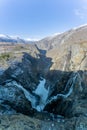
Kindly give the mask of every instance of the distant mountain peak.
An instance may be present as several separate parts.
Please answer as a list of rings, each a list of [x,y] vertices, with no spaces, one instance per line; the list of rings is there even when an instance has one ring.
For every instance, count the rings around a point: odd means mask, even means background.
[[[5,38],[9,39],[10,37],[8,35],[0,34],[0,38]]]
[[[13,42],[18,43],[27,43],[31,42],[38,41],[38,39],[29,39],[31,38],[24,39],[19,37],[21,36],[10,36],[2,34],[0,34],[0,42],[11,42],[15,43]]]

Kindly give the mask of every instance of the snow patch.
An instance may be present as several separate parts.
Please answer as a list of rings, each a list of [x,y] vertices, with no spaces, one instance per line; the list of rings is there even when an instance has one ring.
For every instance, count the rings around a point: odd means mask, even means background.
[[[25,96],[26,97],[28,101],[30,101],[33,108],[35,108],[36,100],[35,96],[34,96],[28,91],[24,88],[22,87],[24,86],[22,86],[16,82],[14,80],[13,83],[15,85],[24,92]]]
[[[40,82],[36,89],[33,93],[33,94],[32,94],[24,88],[22,87],[24,86],[22,86],[15,81],[11,82],[11,84],[13,84],[24,92],[24,94],[27,99],[27,100],[31,102],[32,108],[34,108],[38,111],[42,111],[44,109],[48,95],[49,89],[48,91],[45,87],[46,80],[42,78],[42,80],[40,80]],[[38,95],[40,98],[40,100],[38,99],[37,98]],[[34,93],[36,95],[33,95]],[[10,84],[9,82],[8,84]],[[38,105],[37,103],[38,101]]]
[[[6,38],[4,39],[10,39],[10,37],[8,35],[0,34],[0,38],[4,38],[2,39]]]
[[[77,74],[73,76],[74,77],[70,79],[67,84],[65,88],[65,92],[66,91],[68,86],[70,85],[71,86],[69,90],[66,94],[62,94],[61,92],[61,94],[57,94],[57,95],[52,97],[48,102],[49,103],[54,100],[57,100],[59,96],[60,97],[66,98],[70,96],[73,91],[73,87],[75,83],[77,76]]]
[[[37,85],[37,89],[33,92],[36,94],[40,96],[40,100],[39,105],[36,106],[36,109],[39,111],[43,110],[46,103],[46,101],[48,96],[49,90],[48,91],[45,87],[46,80],[45,79],[41,79],[43,80],[40,80],[40,82],[38,86]]]
[[[10,34],[10,36],[2,34],[0,34],[0,38],[2,39],[13,40],[17,40],[15,41],[22,40],[27,42],[30,41],[34,41],[32,42],[37,41],[41,40],[40,39],[34,38],[22,38],[24,39],[20,38],[21,37],[17,35],[11,36]]]
[[[24,40],[29,41],[34,41],[32,42],[36,41],[39,41],[41,39],[33,38],[27,38]]]
[[[87,24],[84,24],[77,27],[74,27],[73,30],[75,30],[83,27],[87,28]]]

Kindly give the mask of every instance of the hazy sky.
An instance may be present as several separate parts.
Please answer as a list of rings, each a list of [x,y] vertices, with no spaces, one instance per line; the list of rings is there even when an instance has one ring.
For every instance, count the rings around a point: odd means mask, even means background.
[[[82,25],[87,23],[87,0],[0,0],[0,33],[3,34],[14,35],[18,35],[24,38],[40,38],[51,35],[57,33],[65,31],[76,26]]]

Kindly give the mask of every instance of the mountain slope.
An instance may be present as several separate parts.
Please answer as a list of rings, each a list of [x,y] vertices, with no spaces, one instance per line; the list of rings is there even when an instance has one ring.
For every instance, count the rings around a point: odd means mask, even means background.
[[[84,119],[87,118],[87,62],[87,26],[81,26],[83,27],[76,28],[55,36],[46,38],[32,44],[14,44],[5,42],[1,44],[0,59],[0,93],[1,91],[0,98],[0,115],[6,115],[10,114],[21,113],[42,120],[46,119],[50,119],[55,121],[63,119],[59,124],[63,121],[66,122],[64,125],[69,127],[69,122],[68,118],[73,121],[73,124],[71,130],[80,129],[80,119],[84,124],[82,127],[86,128],[86,123]],[[49,129],[56,129],[56,127],[52,128],[49,125]],[[67,130],[67,128],[65,127],[62,129]],[[45,128],[42,129],[45,130]]]
[[[67,43],[68,44],[78,43],[87,41],[87,36],[86,38],[87,30],[87,25],[84,25],[77,28],[74,28],[70,30],[63,33],[60,33],[60,34],[45,38],[37,42],[37,46],[40,48],[43,48],[43,50],[50,50],[54,48],[58,48],[59,46],[59,45]]]

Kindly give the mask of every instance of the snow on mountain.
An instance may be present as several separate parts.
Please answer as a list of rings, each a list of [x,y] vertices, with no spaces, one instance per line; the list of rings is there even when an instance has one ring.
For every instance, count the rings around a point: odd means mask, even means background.
[[[62,32],[60,33],[56,33],[50,36],[46,37],[42,39],[32,38],[25,38],[23,39],[19,37],[21,36],[10,36],[2,34],[0,34],[0,42],[12,42],[15,43],[13,42],[18,43],[24,43],[35,42],[44,41],[42,40],[47,41],[48,41],[48,42],[54,39],[55,38],[57,38],[57,36],[61,36],[60,37],[64,34],[66,33]],[[70,31],[72,32],[77,30],[78,29],[83,29],[87,28],[87,24],[82,24],[84,25],[81,25],[77,27],[72,28],[71,30],[67,31],[68,32],[70,33]]]
[[[24,39],[27,41],[39,41],[41,39],[33,38],[35,39],[29,38]]]
[[[0,42],[10,42],[21,43],[25,43],[32,42],[40,40],[38,39],[30,39],[32,38],[23,39],[18,36],[10,36],[2,34],[0,34]]]
[[[85,24],[72,28],[72,30],[75,30],[81,28],[87,28],[87,24]]]
[[[7,39],[11,39],[8,35],[0,34],[0,38]]]

